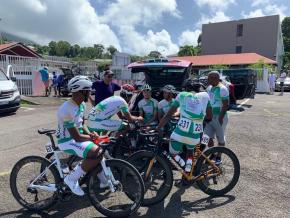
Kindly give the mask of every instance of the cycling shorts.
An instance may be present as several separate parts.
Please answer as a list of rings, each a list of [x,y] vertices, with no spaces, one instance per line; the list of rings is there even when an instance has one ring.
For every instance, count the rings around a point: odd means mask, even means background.
[[[79,157],[84,158],[86,159],[87,157],[88,152],[92,149],[92,147],[96,146],[93,142],[89,141],[81,142],[77,142],[73,139],[70,139],[72,140],[63,143],[59,143],[58,146],[60,149],[61,150],[67,153],[79,156]]]

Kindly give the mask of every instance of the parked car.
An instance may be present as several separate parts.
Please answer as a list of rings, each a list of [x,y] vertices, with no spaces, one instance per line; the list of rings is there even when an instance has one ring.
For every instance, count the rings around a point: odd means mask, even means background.
[[[130,68],[132,73],[138,73],[143,72],[145,76],[145,81],[141,81],[149,84],[152,88],[152,97],[159,101],[162,100],[163,97],[161,89],[168,84],[174,85],[178,91],[182,91],[182,83],[188,78],[191,71],[191,62],[187,61],[183,61],[174,59],[150,59],[148,60],[140,61],[129,64],[127,68]],[[142,92],[140,92],[134,100],[133,106],[131,110],[134,114],[138,113],[138,103],[143,97]]]
[[[16,77],[13,77],[13,74],[9,74],[9,70],[12,70],[11,65],[9,65],[7,70],[7,74],[5,74],[0,68],[0,113],[9,113],[16,112],[20,107],[20,94],[18,88],[16,84]]]
[[[254,98],[256,85],[256,72],[251,69],[244,68],[240,69],[235,69],[217,70],[221,73],[221,78],[229,81],[233,84],[235,89],[234,89],[236,99],[239,100],[246,98]],[[207,77],[208,73],[212,70],[205,70],[207,71],[203,71],[199,76],[199,79],[201,83],[207,86]]]
[[[284,91],[290,91],[290,77],[286,77],[284,84]],[[280,82],[280,78],[276,80],[275,85],[275,91],[281,91]]]

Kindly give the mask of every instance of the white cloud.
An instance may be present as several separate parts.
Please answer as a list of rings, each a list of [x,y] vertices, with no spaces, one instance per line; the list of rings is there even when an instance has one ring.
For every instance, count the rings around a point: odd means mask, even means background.
[[[260,17],[265,16],[264,11],[263,13],[262,9],[257,9],[253,11],[250,11],[247,15],[243,10],[242,15],[244,18],[249,18]]]
[[[263,5],[267,5],[271,3],[269,2],[272,0],[252,0],[252,2],[251,6],[254,7]]]
[[[197,45],[197,41],[200,34],[201,34],[201,30],[198,29],[194,31],[187,30],[182,32],[178,39],[179,43],[180,46],[187,45],[191,45],[195,46]]]
[[[196,27],[200,28],[203,25],[201,24],[214,23],[219,22],[228,21],[232,18],[226,15],[225,14],[225,13],[221,11],[217,11],[216,13],[210,16],[209,16],[202,14],[201,19],[196,23]]]
[[[241,14],[244,18],[249,18],[265,16],[270,15],[280,15],[280,19],[283,20],[286,15],[287,7],[283,5],[277,6],[279,5],[274,4],[270,4],[270,1],[264,1],[266,2],[260,1],[257,2],[255,6],[260,5],[264,5],[263,8],[256,9],[252,11],[251,10],[248,14],[243,11]]]
[[[95,43],[101,43],[105,45],[113,45],[120,49],[119,41],[115,34],[107,24],[101,22],[93,7],[90,4],[88,0],[37,0],[30,0],[26,1],[18,0],[2,1],[1,3],[0,12],[2,20],[0,24],[2,30],[21,36],[26,37],[39,43],[43,44],[53,40],[66,40],[72,43],[77,43],[81,45],[91,45]]]
[[[135,26],[141,24],[147,26],[152,26],[152,23],[157,23],[164,13],[168,13],[176,17],[180,17],[180,13],[177,9],[177,4],[175,0],[149,0],[145,1],[127,0],[117,0],[117,2],[109,4],[101,20],[117,26]]]
[[[234,4],[236,3],[235,0],[195,0],[196,3],[199,7],[208,6],[213,10],[224,10],[228,8],[230,4]]]
[[[177,45],[172,42],[170,34],[165,30],[164,29],[159,32],[155,32],[155,33],[151,30],[150,30],[144,35],[143,35],[139,33],[132,27],[127,26],[123,26],[120,30],[120,34],[121,34],[123,39],[126,46],[124,49],[125,51],[140,55],[148,55],[150,51],[158,51],[162,54],[165,55],[177,53],[179,49]]]

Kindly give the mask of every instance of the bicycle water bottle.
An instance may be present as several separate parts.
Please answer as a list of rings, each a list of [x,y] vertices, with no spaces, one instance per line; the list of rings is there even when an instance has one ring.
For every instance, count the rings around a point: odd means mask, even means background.
[[[185,161],[178,155],[175,155],[174,158],[175,161],[182,167],[186,166],[185,165]]]

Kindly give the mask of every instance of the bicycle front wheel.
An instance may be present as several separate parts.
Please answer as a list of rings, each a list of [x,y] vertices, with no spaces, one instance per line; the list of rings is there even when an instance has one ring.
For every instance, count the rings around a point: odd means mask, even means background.
[[[159,203],[165,199],[171,191],[173,183],[173,176],[172,172],[171,167],[168,162],[163,156],[157,155],[153,152],[149,151],[143,151],[139,151],[130,156],[128,160],[131,163],[136,167],[142,176],[145,184],[145,194],[142,206],[148,206]],[[150,169],[148,171],[149,165]],[[151,161],[151,167],[150,165]],[[146,174],[147,171],[147,176]]]
[[[53,206],[57,201],[57,197],[56,192],[46,191],[45,188],[54,188],[60,183],[61,183],[61,179],[57,170],[55,166],[51,164],[48,160],[42,157],[38,156],[28,156],[18,161],[13,168],[10,177],[10,186],[12,194],[19,204],[28,209],[28,210],[39,211],[47,209]],[[44,187],[44,189],[41,189],[29,186],[32,184]]]
[[[216,156],[222,157],[220,163],[214,165],[218,168],[215,168],[209,164],[206,160],[204,156],[200,156],[196,164],[196,171],[195,176],[202,175],[201,179],[197,181],[197,184],[202,191],[207,194],[211,196],[220,196],[224,195],[233,189],[237,183],[239,179],[240,173],[240,166],[239,161],[235,154],[229,149],[225,147],[217,146],[219,147],[214,147],[210,148],[203,153],[208,158],[214,163]]]
[[[103,169],[99,165],[98,169],[94,170],[90,176],[88,182],[88,192],[91,202],[96,209],[101,213],[106,216],[111,217],[126,217],[135,212],[139,208],[144,197],[144,184],[142,178],[137,169],[127,162],[119,159],[109,159],[105,161],[107,168],[111,171],[113,176],[115,180],[114,186],[115,188],[115,192],[112,192],[109,187],[105,188],[100,188],[100,182],[97,175]]]

